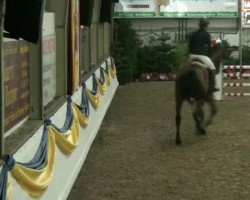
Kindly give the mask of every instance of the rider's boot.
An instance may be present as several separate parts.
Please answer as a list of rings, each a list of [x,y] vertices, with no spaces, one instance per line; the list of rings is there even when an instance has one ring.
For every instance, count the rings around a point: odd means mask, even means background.
[[[208,68],[209,78],[209,87],[210,91],[215,92],[220,91],[218,90],[220,89],[216,88],[215,73],[213,70],[209,69]]]

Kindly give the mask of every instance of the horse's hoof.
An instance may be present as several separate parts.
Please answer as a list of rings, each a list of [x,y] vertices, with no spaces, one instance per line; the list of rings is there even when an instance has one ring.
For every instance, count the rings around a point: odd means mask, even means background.
[[[213,115],[217,114],[218,110],[217,107],[215,107],[212,112]]]
[[[206,135],[206,130],[202,128],[202,129],[199,130],[201,136],[202,135]]]
[[[208,120],[210,121],[207,121],[206,126],[207,126],[212,124],[212,120]]]
[[[181,145],[181,140],[176,139],[178,140],[176,140],[176,145]]]
[[[197,128],[196,134],[199,135],[206,135],[206,130],[203,128],[199,128],[198,130]]]

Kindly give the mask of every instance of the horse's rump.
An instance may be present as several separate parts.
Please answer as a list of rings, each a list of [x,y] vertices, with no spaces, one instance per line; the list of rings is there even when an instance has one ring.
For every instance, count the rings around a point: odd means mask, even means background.
[[[186,99],[194,98],[197,99],[205,99],[207,95],[208,89],[208,74],[207,69],[203,67],[198,63],[196,63],[197,61],[193,62],[190,62],[184,65],[180,71],[177,76],[176,85],[176,90]]]

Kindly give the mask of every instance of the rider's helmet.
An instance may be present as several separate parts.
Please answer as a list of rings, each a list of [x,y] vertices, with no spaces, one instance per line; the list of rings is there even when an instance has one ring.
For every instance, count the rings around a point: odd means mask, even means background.
[[[206,28],[209,24],[209,22],[207,18],[201,18],[199,22],[199,25],[200,29]]]

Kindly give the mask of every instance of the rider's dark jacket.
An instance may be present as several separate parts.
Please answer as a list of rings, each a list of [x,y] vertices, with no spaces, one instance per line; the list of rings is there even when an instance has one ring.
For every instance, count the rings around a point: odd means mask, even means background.
[[[210,56],[211,50],[210,42],[211,38],[210,32],[209,34],[205,29],[200,29],[195,32],[192,33],[190,37],[189,44],[189,54],[194,54],[201,55]]]

